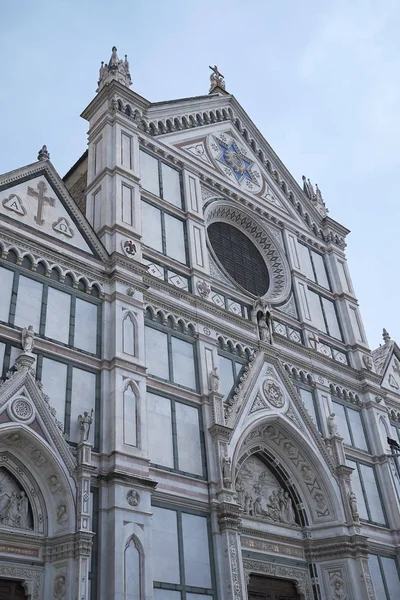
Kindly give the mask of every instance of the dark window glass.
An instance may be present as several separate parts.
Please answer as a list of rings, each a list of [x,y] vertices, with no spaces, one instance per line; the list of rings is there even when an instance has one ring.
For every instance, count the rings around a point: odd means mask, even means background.
[[[267,292],[269,285],[269,276],[268,271],[262,256],[256,247],[248,237],[235,227],[226,223],[212,223],[208,228],[208,234],[211,245],[217,257],[225,269],[236,282],[245,289],[256,296],[262,296]]]

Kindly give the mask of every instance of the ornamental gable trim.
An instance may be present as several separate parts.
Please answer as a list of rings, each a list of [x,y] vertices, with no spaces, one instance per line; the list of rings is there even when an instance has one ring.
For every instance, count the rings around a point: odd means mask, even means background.
[[[305,435],[323,458],[329,469],[334,474],[335,466],[321,435],[291,382],[284,368],[271,350],[267,353],[260,351],[251,362],[251,368],[247,370],[246,376],[235,389],[234,394],[226,404],[225,417],[226,425],[232,429],[232,438],[236,431],[243,431],[252,422],[266,416],[276,415],[285,420]]]

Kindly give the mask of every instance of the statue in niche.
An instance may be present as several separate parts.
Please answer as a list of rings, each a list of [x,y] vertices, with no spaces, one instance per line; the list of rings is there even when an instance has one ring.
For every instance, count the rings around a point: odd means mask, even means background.
[[[274,475],[257,456],[252,456],[243,464],[239,472],[235,485],[238,503],[242,506],[244,514],[251,516],[269,520],[278,524],[281,523],[292,525],[296,525],[295,514],[291,497],[288,491],[283,489]]]
[[[88,441],[90,431],[90,427],[92,423],[92,420],[93,410],[92,408],[90,415],[86,410],[83,415],[84,416],[80,415],[78,416],[78,420],[80,427],[80,438],[79,443],[86,442]]]
[[[337,424],[335,420],[335,413],[330,413],[327,419],[327,422],[328,432],[331,438],[332,437],[338,434],[338,428]]]
[[[35,334],[33,330],[33,326],[29,325],[28,327],[23,329],[22,332],[22,347],[25,354],[31,354],[35,344]]]
[[[12,477],[4,469],[0,469],[0,523],[8,527],[26,530],[32,529],[31,522],[31,516],[29,506],[29,501],[24,490],[20,489]]]
[[[240,478],[239,477],[236,483],[236,488],[237,500],[238,504],[244,507],[245,493],[245,489],[242,482]]]
[[[212,392],[217,393],[218,393],[219,389],[220,381],[220,377],[218,371],[218,367],[214,367],[210,372],[209,377],[209,387]]]
[[[354,520],[358,520],[359,518],[358,508],[356,494],[352,491],[350,491],[349,496],[349,502],[351,510],[352,515]]]
[[[223,483],[226,488],[231,488],[232,484],[231,465],[231,459],[227,455],[223,455],[222,458],[222,467]]]
[[[273,338],[272,321],[270,305],[266,301],[264,298],[258,297],[254,303],[252,311],[252,320],[257,323],[259,338],[261,341],[265,341],[271,344],[273,343]]]

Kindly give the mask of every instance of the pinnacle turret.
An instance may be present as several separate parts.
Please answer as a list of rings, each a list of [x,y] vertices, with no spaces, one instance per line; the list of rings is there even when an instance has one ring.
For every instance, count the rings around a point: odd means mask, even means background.
[[[384,327],[383,330],[382,336],[385,344],[388,344],[391,340],[391,338],[388,332]]]
[[[129,68],[129,63],[127,59],[127,55],[125,55],[124,60],[120,60],[117,54],[117,48],[113,45],[111,57],[107,65],[102,60],[99,74],[99,78],[97,92],[99,92],[102,88],[113,80],[115,80],[128,87],[132,84]]]

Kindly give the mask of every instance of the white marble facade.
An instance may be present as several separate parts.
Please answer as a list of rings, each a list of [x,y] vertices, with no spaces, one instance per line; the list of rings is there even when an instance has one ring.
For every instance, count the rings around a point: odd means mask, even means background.
[[[396,600],[399,596],[400,468],[386,438],[400,443],[400,349],[385,330],[383,345],[370,352],[346,261],[346,229],[328,216],[321,192],[305,179],[299,186],[267,144],[214,68],[210,95],[153,104],[130,90],[129,63],[113,52],[110,61],[101,68],[98,93],[82,114],[89,124],[88,150],[61,181],[43,147],[38,162],[0,176],[0,361],[3,379],[0,391],[0,579],[21,582],[28,598],[143,600],[245,600],[256,585],[283,584],[292,590],[290,598],[306,600]]]

